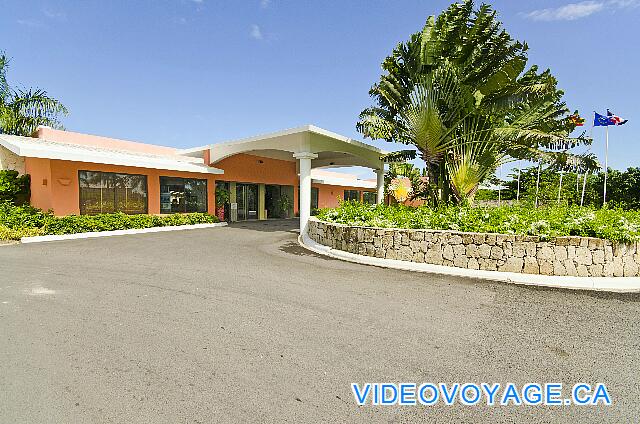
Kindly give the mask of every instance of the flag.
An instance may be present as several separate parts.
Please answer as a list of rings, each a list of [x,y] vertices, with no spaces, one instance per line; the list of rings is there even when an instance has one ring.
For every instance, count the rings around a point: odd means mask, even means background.
[[[585,120],[584,118],[580,117],[580,115],[578,114],[574,114],[569,116],[569,120],[576,126],[584,126]]]
[[[615,125],[607,116],[601,115],[596,112],[593,113],[595,113],[594,122],[594,127],[597,126],[606,126]]]
[[[608,109],[607,110],[607,115],[608,119],[612,122],[610,125],[614,125],[619,126],[617,125],[622,125],[628,122],[628,120],[615,115]]]

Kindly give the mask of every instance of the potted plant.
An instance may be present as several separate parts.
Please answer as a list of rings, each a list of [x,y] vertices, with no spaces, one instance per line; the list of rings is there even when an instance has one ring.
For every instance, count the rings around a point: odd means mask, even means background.
[[[291,210],[292,204],[292,203],[290,199],[287,195],[283,195],[279,198],[278,203],[279,208],[281,211],[283,219],[284,218],[289,218],[290,208]]]
[[[229,202],[230,196],[229,191],[223,188],[216,188],[215,198],[216,204],[216,216],[221,220],[219,221],[224,221],[225,215],[225,205]]]

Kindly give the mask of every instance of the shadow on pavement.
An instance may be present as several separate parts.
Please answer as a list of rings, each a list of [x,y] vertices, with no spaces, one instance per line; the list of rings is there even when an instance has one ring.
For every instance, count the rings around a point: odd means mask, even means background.
[[[297,219],[277,219],[246,221],[235,222],[227,224],[229,228],[239,228],[257,231],[268,232],[285,232],[298,233],[299,224],[299,220]]]
[[[279,247],[280,251],[298,256],[305,256],[314,257],[329,261],[339,260],[334,258],[316,253],[311,251],[304,248],[296,241],[292,241],[284,244]]]

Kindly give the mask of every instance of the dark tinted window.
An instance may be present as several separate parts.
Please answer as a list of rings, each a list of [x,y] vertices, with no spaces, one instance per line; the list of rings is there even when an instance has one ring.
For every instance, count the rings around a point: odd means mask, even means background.
[[[147,213],[148,207],[147,176],[139,175],[90,171],[79,171],[80,214],[90,214],[121,212],[129,214],[140,214]]]
[[[199,179],[188,179],[176,177],[160,177],[160,213],[168,213],[207,212],[207,181]]]
[[[344,200],[347,201],[360,201],[360,191],[356,190],[344,190]]]
[[[374,192],[363,192],[363,203],[376,204],[377,198],[377,194]]]

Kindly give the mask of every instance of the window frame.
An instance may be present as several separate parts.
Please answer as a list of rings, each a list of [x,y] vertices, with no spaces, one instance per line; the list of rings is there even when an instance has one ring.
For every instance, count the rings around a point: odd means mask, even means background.
[[[190,178],[186,177],[163,175],[158,176],[159,190],[159,209],[161,214],[173,214],[180,213],[184,214],[189,213],[209,213],[209,209],[208,202],[209,194],[208,192],[209,188],[208,179],[204,178]],[[182,190],[183,196],[185,196],[184,207],[184,211],[171,211],[167,212],[163,211],[162,206],[162,178],[167,178],[181,180],[183,189]],[[204,182],[204,211],[187,212],[187,204],[185,192],[185,181],[199,181]]]
[[[100,214],[121,212],[130,215],[141,215],[149,213],[149,176],[145,174],[139,174],[120,172],[100,171],[84,169],[78,169],[78,200],[79,214],[91,216]],[[81,193],[82,187],[80,186],[81,182],[81,173],[90,173],[88,172],[101,174],[101,181],[103,180],[102,176],[103,174],[116,175],[121,175],[137,177],[144,177],[145,182],[144,186],[145,194],[146,194],[145,199],[146,199],[144,212],[131,213],[127,213],[121,210],[116,210],[116,194],[115,185],[113,192],[114,212],[101,212],[94,214],[83,213],[82,195]]]
[[[375,205],[377,202],[377,194],[376,192],[368,191],[363,191],[362,194],[362,202],[366,204],[370,204]],[[373,201],[371,202],[365,200],[365,195],[368,195],[372,197]]]
[[[362,202],[362,195],[360,190],[348,189],[344,189],[343,196],[343,200],[346,201],[355,201]],[[347,192],[351,193],[349,194],[357,193],[357,199],[355,199],[347,198]]]
[[[319,209],[319,188],[315,187],[311,187],[311,209]],[[314,199],[315,201],[315,207],[314,204]]]

